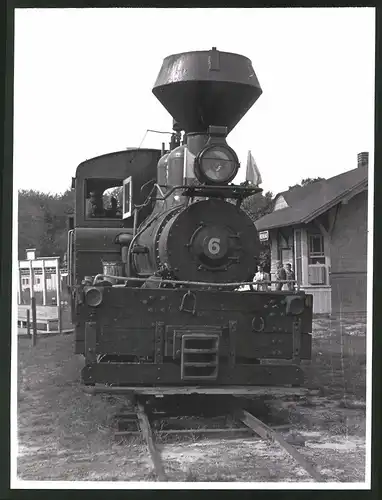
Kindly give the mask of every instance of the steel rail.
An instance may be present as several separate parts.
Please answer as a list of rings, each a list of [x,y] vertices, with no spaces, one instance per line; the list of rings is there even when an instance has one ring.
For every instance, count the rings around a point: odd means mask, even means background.
[[[267,441],[267,440],[276,441],[288,454],[292,456],[303,469],[317,482],[324,482],[325,480],[322,476],[303,456],[295,447],[290,444],[278,433],[246,410],[237,411],[237,418],[240,420],[262,438]]]

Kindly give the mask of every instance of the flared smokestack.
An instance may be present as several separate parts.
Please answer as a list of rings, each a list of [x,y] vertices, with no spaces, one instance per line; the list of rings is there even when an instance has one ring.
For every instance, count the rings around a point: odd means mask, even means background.
[[[167,110],[184,132],[206,133],[209,125],[226,126],[229,133],[243,117],[260,96],[262,91],[250,60],[242,55],[224,52],[219,52],[214,48],[210,51],[198,51],[182,53],[169,56],[165,58],[153,89],[153,93]]]

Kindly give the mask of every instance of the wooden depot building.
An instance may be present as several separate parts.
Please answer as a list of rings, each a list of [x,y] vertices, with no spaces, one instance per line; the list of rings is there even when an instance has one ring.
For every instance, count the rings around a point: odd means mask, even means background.
[[[276,195],[273,212],[261,218],[255,222],[261,240],[269,240],[271,245],[271,275],[275,273],[276,261],[290,262],[302,289],[313,295],[314,313],[338,316],[345,314],[366,314],[367,266],[367,227],[368,153],[359,153],[357,168],[328,179],[312,183],[302,187],[296,187]]]

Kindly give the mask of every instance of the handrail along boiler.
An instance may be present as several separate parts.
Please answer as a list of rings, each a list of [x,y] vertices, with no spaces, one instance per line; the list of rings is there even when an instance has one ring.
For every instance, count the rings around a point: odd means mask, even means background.
[[[87,160],[77,168],[74,184],[76,192],[75,222],[68,239],[70,285],[72,289],[76,353],[82,353],[86,359],[81,378],[86,385],[103,384],[118,386],[197,386],[301,385],[304,379],[299,360],[311,358],[312,296],[300,291],[241,291],[238,287],[253,280],[261,245],[254,224],[241,208],[242,199],[262,190],[246,183],[236,185],[232,183],[239,169],[237,154],[227,144],[226,137],[260,96],[262,92],[250,60],[240,55],[213,50],[176,54],[165,58],[153,89],[154,94],[174,119],[170,150],[163,150],[133,148]],[[105,209],[105,192],[114,188],[110,207]],[[272,359],[290,359],[290,364],[272,363]],[[118,206],[118,192],[123,206]]]

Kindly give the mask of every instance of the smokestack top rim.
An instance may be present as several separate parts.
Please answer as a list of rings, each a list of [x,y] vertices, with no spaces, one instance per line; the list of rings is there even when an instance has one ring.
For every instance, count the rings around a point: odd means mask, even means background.
[[[169,56],[164,57],[163,61],[166,61],[168,59],[186,55],[191,54],[209,54],[212,52],[217,52],[220,54],[225,54],[230,56],[241,57],[242,59],[246,59],[248,61],[252,64],[252,60],[248,57],[242,54],[232,52],[222,51],[216,48],[217,47],[212,47],[211,49],[207,50],[199,50],[180,52],[168,55]]]

